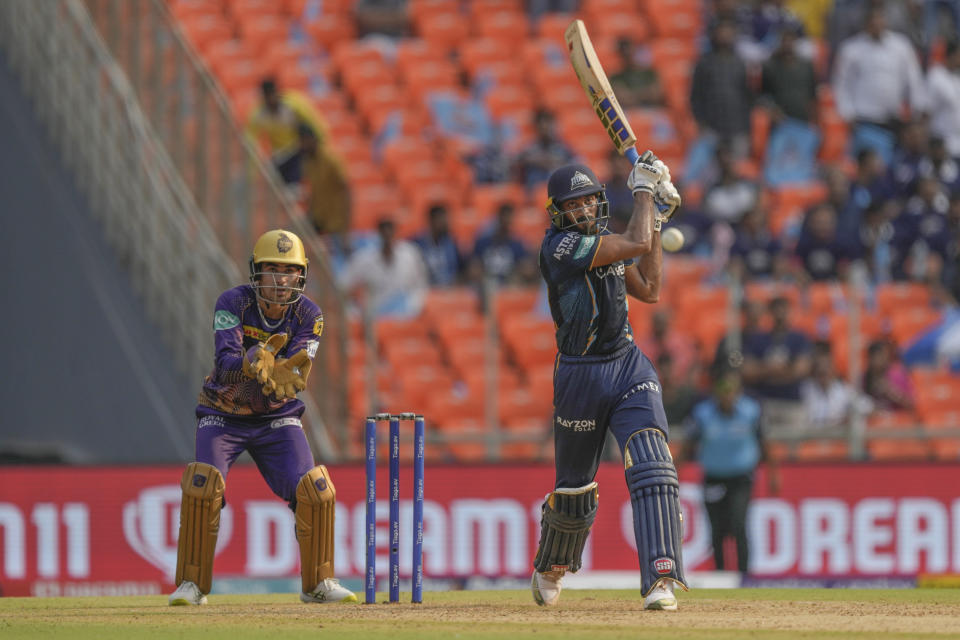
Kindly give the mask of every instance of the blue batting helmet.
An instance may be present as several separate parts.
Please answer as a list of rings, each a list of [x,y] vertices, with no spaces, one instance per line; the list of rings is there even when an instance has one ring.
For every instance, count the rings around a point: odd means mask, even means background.
[[[590,168],[582,164],[569,164],[556,169],[549,177],[547,185],[548,200],[546,208],[550,215],[553,224],[562,230],[579,226],[575,216],[566,215],[571,212],[560,211],[559,204],[567,200],[593,194],[598,194],[598,209],[594,217],[597,223],[596,233],[605,228],[609,219],[608,204],[605,193],[605,188]]]

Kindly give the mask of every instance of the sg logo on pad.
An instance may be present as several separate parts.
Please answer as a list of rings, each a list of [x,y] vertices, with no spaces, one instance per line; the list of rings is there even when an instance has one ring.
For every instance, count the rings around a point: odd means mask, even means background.
[[[665,574],[670,573],[673,569],[673,562],[671,558],[662,557],[654,560],[654,567],[658,574]]]

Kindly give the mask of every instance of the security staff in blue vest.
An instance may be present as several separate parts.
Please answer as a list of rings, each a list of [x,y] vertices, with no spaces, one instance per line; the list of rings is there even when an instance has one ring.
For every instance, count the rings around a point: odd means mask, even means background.
[[[735,539],[737,554],[737,569],[742,574],[747,573],[749,565],[749,550],[746,524],[748,507],[752,496],[755,472],[760,462],[766,462],[771,495],[779,492],[779,471],[767,455],[763,436],[760,403],[742,392],[739,369],[725,368],[716,373],[712,396],[702,401],[694,407],[685,434],[686,445],[682,459],[697,459],[703,471],[703,498],[711,526],[713,551],[716,568],[721,571],[725,568],[723,544],[728,535]]]

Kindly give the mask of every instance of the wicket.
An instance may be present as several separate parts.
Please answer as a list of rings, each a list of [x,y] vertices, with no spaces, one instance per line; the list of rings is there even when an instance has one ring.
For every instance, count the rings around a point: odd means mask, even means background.
[[[423,557],[422,551],[423,537],[424,461],[425,436],[424,416],[410,411],[397,414],[381,413],[366,417],[365,426],[366,474],[366,549],[365,604],[373,604],[376,599],[376,495],[377,422],[389,421],[389,537],[389,599],[391,603],[399,602],[399,519],[400,469],[399,459],[400,441],[400,421],[414,421],[413,516],[413,550],[412,603],[422,603]]]

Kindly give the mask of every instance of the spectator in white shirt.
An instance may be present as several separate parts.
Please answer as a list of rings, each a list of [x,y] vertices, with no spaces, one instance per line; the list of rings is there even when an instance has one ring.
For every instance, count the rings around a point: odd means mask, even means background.
[[[927,88],[929,100],[930,134],[943,139],[949,155],[955,158],[960,157],[960,44],[952,40],[946,47],[943,65],[932,66],[927,77]]]
[[[420,313],[428,288],[427,271],[419,250],[410,242],[395,239],[395,225],[391,219],[383,219],[378,224],[379,244],[358,251],[351,256],[344,273],[342,283],[347,291],[358,298],[365,292],[367,308],[374,316],[395,315],[414,317]]]
[[[832,435],[839,435],[840,431],[848,427],[852,417],[858,413],[865,415],[873,409],[870,399],[836,376],[829,343],[818,343],[815,347],[812,367],[810,377],[801,384],[800,393],[810,430],[825,435],[835,431]]]
[[[926,111],[926,97],[921,68],[914,49],[909,40],[903,35],[888,29],[883,6],[877,3],[868,10],[863,30],[843,42],[838,50],[833,79],[833,88],[838,112],[843,119],[854,124],[854,152],[868,145],[879,149],[885,160],[889,160],[905,108],[914,116]]]

